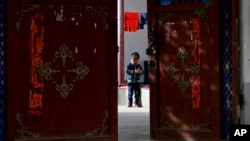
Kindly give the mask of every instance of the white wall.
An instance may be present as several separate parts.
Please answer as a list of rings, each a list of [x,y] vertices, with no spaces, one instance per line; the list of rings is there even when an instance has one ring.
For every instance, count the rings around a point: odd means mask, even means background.
[[[148,48],[147,29],[147,25],[146,23],[143,30],[141,29],[136,32],[124,32],[124,64],[125,64],[124,68],[126,67],[126,63],[127,65],[130,61],[130,55],[131,53],[136,51],[137,52],[140,54],[140,63],[144,69],[144,66],[143,61],[148,60],[148,56],[145,54],[145,50]],[[124,12],[133,12],[146,13],[147,11],[147,0],[124,0]],[[144,82],[144,77],[142,74],[140,82]]]
[[[241,112],[241,123],[244,124],[250,124],[250,25],[250,8],[249,10],[250,5],[250,1],[248,0],[241,0],[240,3],[240,26],[240,30],[241,36],[240,34],[241,54],[241,62],[242,70],[241,74],[242,86],[242,90],[244,97],[244,106]]]

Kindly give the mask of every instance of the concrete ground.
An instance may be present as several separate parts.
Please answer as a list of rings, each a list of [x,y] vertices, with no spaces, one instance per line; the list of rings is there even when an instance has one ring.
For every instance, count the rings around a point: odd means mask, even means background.
[[[128,108],[128,107],[124,105],[120,106],[122,105],[118,106],[118,141],[151,141],[150,139],[149,126],[149,108],[141,107],[143,108],[135,108],[137,107]]]
[[[149,124],[149,89],[145,88],[145,87],[141,89],[141,98],[143,107],[139,108],[135,107],[129,108],[127,107],[128,101],[127,103],[128,96],[127,98],[128,92],[126,91],[128,91],[126,86],[124,86],[118,88],[118,141],[150,141]]]

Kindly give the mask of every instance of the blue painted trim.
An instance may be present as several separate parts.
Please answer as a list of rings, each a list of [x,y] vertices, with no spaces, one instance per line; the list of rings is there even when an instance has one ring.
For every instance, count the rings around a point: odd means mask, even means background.
[[[232,118],[231,120],[232,114],[232,0],[221,0],[219,4],[220,4],[220,11],[219,9],[220,17],[220,23],[219,27],[220,31],[220,39],[219,37],[220,45],[220,54],[221,58],[220,62],[221,74],[221,104],[222,117],[221,121],[222,131],[222,138],[225,139],[229,139],[230,135],[230,126],[232,123]]]
[[[5,2],[4,0],[0,0],[0,141],[4,141],[6,138],[7,120],[6,115],[7,117],[6,110],[6,65],[6,52],[5,32],[5,11]]]

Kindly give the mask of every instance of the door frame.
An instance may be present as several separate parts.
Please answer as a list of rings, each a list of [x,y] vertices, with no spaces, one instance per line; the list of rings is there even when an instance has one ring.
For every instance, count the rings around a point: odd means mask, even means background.
[[[124,67],[125,69],[125,63],[124,59],[125,55],[124,50],[125,52],[124,39],[124,21],[123,23],[124,17],[124,0],[119,0],[120,2],[120,6],[119,4],[120,9],[120,15],[118,15],[119,20],[118,20],[120,27],[119,26],[120,32],[120,34],[118,34],[119,41],[118,46],[119,50],[118,57],[118,84],[119,86],[124,85],[126,85],[125,76],[125,72]],[[117,9],[118,11],[119,9],[119,8]]]

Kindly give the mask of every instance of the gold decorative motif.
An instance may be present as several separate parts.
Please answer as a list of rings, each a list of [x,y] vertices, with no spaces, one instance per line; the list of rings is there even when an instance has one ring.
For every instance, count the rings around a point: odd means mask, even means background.
[[[160,106],[160,127],[163,128],[178,128],[177,126],[171,123],[169,122],[171,121],[167,120],[167,118],[165,108],[162,107],[164,106]],[[211,129],[211,123],[209,118],[211,115],[210,116],[211,112],[210,114],[210,108],[208,108],[207,111],[207,115],[205,119],[204,119],[202,123],[198,124],[195,125],[197,126],[193,126],[192,129],[193,130],[205,130],[207,131]]]
[[[100,17],[103,23],[103,28],[106,30],[108,30],[108,20],[109,12],[108,14],[109,7],[107,6],[88,5],[85,5],[82,7],[86,10],[85,11],[97,16]],[[23,18],[27,13],[34,12],[34,13],[39,10],[42,6],[43,5],[36,5],[26,4],[22,4],[20,10],[19,10],[16,12],[18,16],[18,20],[16,23],[16,28],[18,31],[21,27],[22,22]],[[61,8],[57,10],[53,10],[53,13],[55,16],[56,21],[61,22],[63,22],[67,20],[75,21],[75,17],[71,17],[71,18],[64,16],[68,14],[69,15],[65,9],[64,10],[64,6],[68,6],[67,5],[63,5],[59,7]],[[49,5],[50,8],[54,8],[54,5]],[[76,25],[78,25],[78,22],[76,22]],[[76,6],[71,6],[74,7]]]
[[[160,110],[160,127],[169,128],[173,128],[176,126],[172,124],[170,122],[166,120],[166,115],[164,110],[165,110],[161,105]]]
[[[107,19],[109,14],[108,13],[108,6],[85,6],[85,10],[88,12],[92,12],[90,13],[95,14],[98,16],[102,18],[103,26],[104,29],[107,30],[108,30],[108,24]]]
[[[64,98],[66,98],[68,96],[69,92],[69,91],[73,90],[73,84],[67,84],[65,79],[65,75],[63,75],[63,80],[62,84],[58,85],[60,84],[56,84],[56,85],[55,89],[60,92],[60,95]]]
[[[67,58],[72,58],[73,54],[68,48],[66,44],[62,44],[59,49],[60,50],[56,51],[55,56],[56,60],[58,58],[62,58],[63,66],[64,68],[65,66],[65,62]]]
[[[16,29],[19,30],[22,26],[21,27],[23,18],[27,13],[34,11],[33,12],[38,10],[40,7],[40,5],[25,5],[24,7],[24,5],[20,7],[22,8],[15,13],[19,16],[18,22],[17,20],[16,25]]]
[[[205,118],[201,124],[197,126],[197,129],[204,130],[210,130],[211,128],[211,121],[210,123],[209,118],[211,114],[210,108],[208,108],[207,111],[207,115],[206,120]]]
[[[22,121],[22,117],[20,113],[17,113],[16,115],[16,119],[19,124],[20,128],[21,129],[17,129],[17,133],[20,134],[20,137],[24,138],[31,137],[35,137],[33,138],[37,137],[40,137],[40,134],[38,133],[33,133],[27,130],[27,127],[24,126]]]
[[[77,65],[76,69],[70,70],[68,70],[68,72],[72,72],[76,73],[76,79],[81,80],[85,77],[84,76],[88,74],[89,70],[86,66],[83,66],[82,62],[77,62],[76,65]]]
[[[51,68],[51,63],[50,62],[46,62],[44,65],[44,66],[41,67],[38,71],[41,76],[44,77],[45,80],[51,80],[52,76],[51,78],[52,73],[60,72],[60,70],[55,70]]]
[[[55,88],[60,94],[63,98],[66,98],[69,94],[70,91],[73,90],[73,84],[68,84],[66,81],[65,75],[64,72],[72,72],[76,74],[76,78],[77,80],[81,80],[85,77],[84,76],[88,74],[89,70],[89,68],[85,66],[84,66],[82,62],[77,62],[76,64],[76,68],[74,69],[70,69],[65,71],[61,70],[57,70],[52,68],[52,63],[50,62],[46,62],[38,71],[41,76],[44,77],[45,80],[52,80],[52,73],[58,73],[63,72],[62,77],[63,75],[63,80],[61,84],[56,84]],[[62,60],[62,63],[64,69],[66,65],[66,59],[74,57],[72,51],[69,50],[66,44],[62,44],[59,48],[55,53],[55,61],[59,58],[63,59]],[[73,82],[75,81],[74,79]]]
[[[61,22],[63,22],[65,19],[63,6],[61,6],[59,12],[55,11],[54,12],[56,19],[56,21]]]
[[[108,135],[106,132],[108,128],[107,122],[108,118],[108,111],[105,111],[103,115],[103,119],[101,124],[100,127],[99,127],[96,129],[89,131],[88,130],[85,134],[85,136],[101,136]]]
[[[178,84],[178,86],[183,94],[186,93],[188,87],[190,87],[192,83],[198,75],[200,70],[199,66],[195,61],[191,61],[191,60],[189,57],[189,55],[185,49],[186,48],[181,47],[179,50],[179,52],[175,61],[176,62],[171,63],[171,64],[167,69],[168,74],[169,74],[174,81]]]

